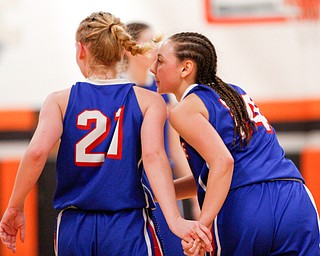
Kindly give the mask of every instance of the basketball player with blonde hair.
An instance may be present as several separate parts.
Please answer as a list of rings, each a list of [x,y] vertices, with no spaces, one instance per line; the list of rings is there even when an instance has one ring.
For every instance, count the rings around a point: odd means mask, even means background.
[[[57,185],[53,203],[55,209],[60,211],[57,219],[55,255],[75,255],[79,256],[100,255],[116,256],[121,255],[162,255],[162,250],[154,233],[153,225],[146,210],[147,204],[141,180],[142,175],[137,168],[141,158],[153,190],[160,204],[172,232],[191,245],[201,242],[206,244],[209,251],[211,235],[209,229],[195,221],[189,221],[182,218],[177,207],[170,166],[163,145],[163,126],[166,119],[166,106],[161,96],[153,92],[142,89],[127,81],[119,78],[119,69],[125,50],[134,55],[147,53],[153,48],[153,44],[138,45],[126,31],[126,26],[115,16],[106,12],[95,12],[81,22],[76,33],[76,61],[86,80],[76,83],[69,88],[51,93],[44,102],[40,112],[39,122],[33,137],[20,164],[10,201],[0,223],[0,234],[2,242],[12,251],[16,252],[16,237],[19,230],[21,241],[25,236],[25,227],[24,204],[26,196],[39,178],[51,149],[60,139],[60,144],[56,165]]]

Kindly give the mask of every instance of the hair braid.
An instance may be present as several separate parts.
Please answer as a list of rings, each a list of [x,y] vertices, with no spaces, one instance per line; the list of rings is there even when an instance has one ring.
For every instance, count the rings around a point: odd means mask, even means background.
[[[105,12],[94,12],[80,23],[76,33],[76,41],[81,42],[86,45],[97,62],[104,65],[108,66],[120,61],[122,58],[124,49],[132,53],[132,55],[143,54],[147,52],[155,47],[153,42],[147,43],[140,45],[136,43],[136,42],[126,30],[126,25],[120,21],[120,19],[109,13]]]
[[[214,46],[208,38],[198,33],[190,32],[184,32],[173,35],[169,39],[175,43],[175,54],[181,61],[185,59],[191,59],[196,62],[197,68],[196,82],[206,85],[214,90],[230,109],[233,119],[235,127],[234,128],[234,137],[233,144],[236,144],[236,135],[238,134],[240,138],[240,147],[243,147],[243,140],[245,140],[247,145],[250,141],[255,126],[254,122],[250,120],[245,104],[242,98],[235,90],[216,75],[217,71],[217,55]]]

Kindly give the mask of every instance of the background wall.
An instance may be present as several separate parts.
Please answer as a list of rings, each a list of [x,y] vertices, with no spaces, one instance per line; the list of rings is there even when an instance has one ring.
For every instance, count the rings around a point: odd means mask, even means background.
[[[65,88],[82,77],[75,62],[74,34],[80,21],[92,12],[100,10],[108,11],[120,17],[125,21],[139,20],[148,22],[165,35],[170,35],[175,32],[186,30],[198,31],[208,36],[213,42],[217,49],[219,65],[219,74],[224,80],[241,85],[256,99],[319,97],[320,93],[318,84],[320,79],[319,65],[320,53],[320,24],[308,21],[298,22],[293,20],[289,22],[256,23],[244,24],[208,24],[205,14],[205,0],[164,0],[160,1],[140,0],[131,1],[127,0],[112,1],[108,0],[79,1],[73,0],[64,1],[34,0],[0,0],[0,81],[2,90],[0,96],[0,107],[11,107],[24,106],[39,107],[48,93],[55,90]]]

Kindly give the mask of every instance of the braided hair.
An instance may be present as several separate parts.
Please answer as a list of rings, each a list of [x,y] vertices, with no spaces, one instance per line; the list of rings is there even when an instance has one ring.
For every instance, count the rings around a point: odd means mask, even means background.
[[[151,28],[148,24],[139,22],[133,22],[126,24],[128,33],[131,35],[133,39],[137,41],[140,37],[142,32],[146,30]]]
[[[130,22],[132,23],[127,23],[126,26],[127,31],[130,35],[133,40],[138,41],[141,39],[143,33],[147,30],[152,28],[149,24],[141,22]],[[157,48],[157,44],[162,41],[163,37],[163,35],[161,34],[157,34],[151,39],[147,42],[145,43],[154,45],[155,48]],[[125,73],[128,68],[129,62],[129,60],[127,54],[125,54],[124,57],[123,62],[123,66],[122,68]]]
[[[97,63],[107,66],[113,65],[122,60],[123,50],[129,51],[133,55],[144,54],[155,47],[151,42],[148,44],[139,45],[127,31],[126,25],[120,21],[120,19],[107,12],[94,12],[82,21],[81,22],[76,32],[76,41],[85,44]]]
[[[192,60],[197,64],[196,83],[203,84],[213,89],[225,103],[231,111],[234,123],[234,133],[233,146],[236,142],[236,135],[238,134],[240,138],[240,147],[243,147],[244,140],[247,146],[251,139],[253,131],[256,127],[254,122],[250,118],[243,100],[241,96],[229,85],[217,76],[217,55],[214,46],[208,38],[201,34],[193,32],[184,32],[175,34],[168,39],[174,43],[175,56],[181,61],[188,59]]]

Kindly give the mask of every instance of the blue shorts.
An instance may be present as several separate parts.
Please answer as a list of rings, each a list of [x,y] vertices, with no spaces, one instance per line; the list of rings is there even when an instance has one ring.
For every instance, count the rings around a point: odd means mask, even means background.
[[[162,250],[154,230],[154,226],[145,209],[138,209],[125,211],[111,212],[82,211],[77,209],[68,208],[68,209],[61,211],[57,219],[57,223],[55,249],[56,255],[61,256],[113,256],[126,255],[139,256],[143,255],[150,256],[158,256],[162,255]]]
[[[159,238],[163,253],[164,256],[184,256],[184,255],[181,243],[181,239],[177,236],[170,230],[162,211],[159,204],[154,202],[153,195],[150,184],[146,175],[144,171],[142,180],[144,185],[145,192],[148,199],[148,204],[150,215],[150,217],[155,225],[155,229],[156,233]],[[180,201],[177,200],[178,206]]]
[[[306,187],[301,182],[284,180],[278,181],[263,182],[235,189],[230,192],[223,206],[215,220],[213,231],[215,239],[215,255],[228,256],[292,255],[307,256],[316,256],[320,255],[319,243],[320,241],[319,228],[319,219],[312,196]]]
[[[150,210],[150,217],[153,221],[154,224],[156,228],[155,229],[158,236],[163,249],[163,254],[166,256],[184,256],[184,255],[181,243],[181,239],[177,236],[170,230],[162,211],[159,204],[157,202],[156,204],[156,209],[154,210]]]

